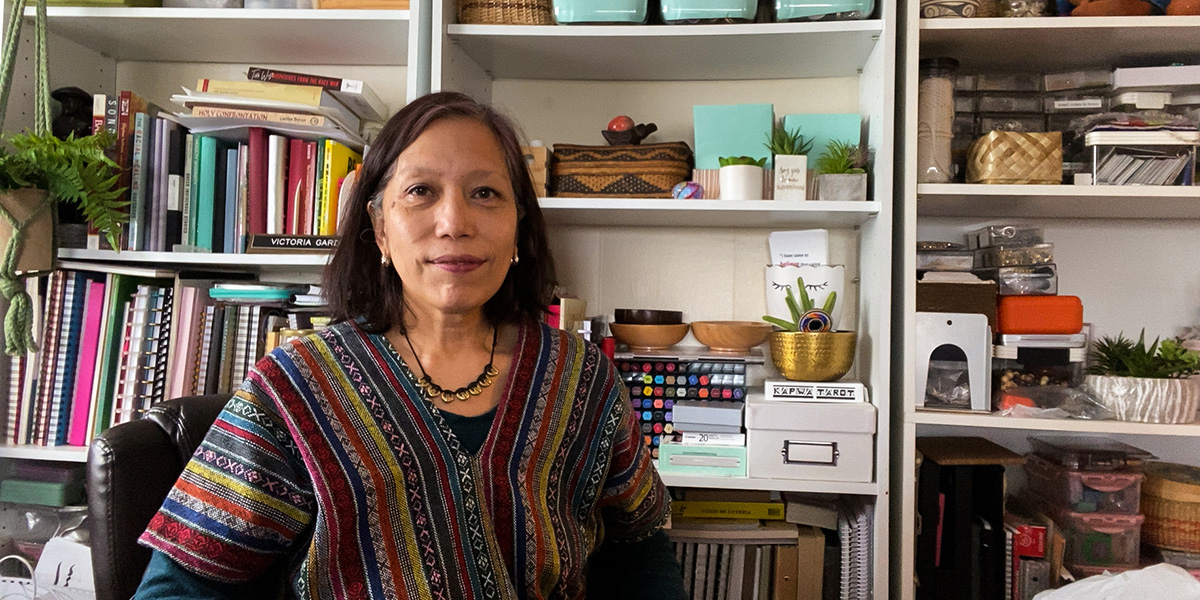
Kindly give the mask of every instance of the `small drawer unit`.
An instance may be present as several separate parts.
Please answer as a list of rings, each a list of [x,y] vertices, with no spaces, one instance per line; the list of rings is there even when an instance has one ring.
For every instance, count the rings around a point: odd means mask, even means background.
[[[747,476],[747,448],[743,446],[698,445],[665,442],[660,445],[657,468],[660,473],[699,476],[742,477]]]
[[[1140,514],[1140,497],[1141,485],[1144,475],[1137,472],[1103,471],[1098,472],[1064,469],[1035,454],[1029,454],[1025,464],[1028,488],[1059,509],[1079,514],[1103,513],[1107,514],[1136,515]]]
[[[1095,513],[1090,514],[1063,512],[1057,521],[1066,540],[1064,562],[1074,565],[1108,567],[1137,567],[1140,551],[1140,534],[1144,516]]]
[[[874,438],[876,427],[876,408],[869,403],[848,403],[844,404],[768,401],[756,396],[747,401],[746,413],[748,469],[749,477],[762,478],[856,482],[873,482]]]

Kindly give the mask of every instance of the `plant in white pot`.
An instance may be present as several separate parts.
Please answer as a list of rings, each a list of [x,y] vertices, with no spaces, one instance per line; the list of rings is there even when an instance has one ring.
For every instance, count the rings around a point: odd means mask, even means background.
[[[1106,407],[1113,411],[1119,420],[1158,423],[1189,423],[1195,421],[1200,400],[1200,382],[1190,376],[1200,371],[1200,354],[1185,348],[1176,339],[1156,340],[1147,347],[1142,333],[1136,343],[1119,334],[1116,338],[1107,337],[1095,342],[1085,383],[1088,390]]]
[[[0,133],[0,248],[4,252],[0,261],[0,291],[10,304],[5,320],[5,352],[12,356],[22,355],[36,348],[31,329],[31,301],[20,278],[52,269],[56,256],[55,232],[57,202],[77,204],[88,219],[116,248],[125,214],[117,185],[117,165],[103,153],[111,141],[111,135],[97,135],[61,140],[53,136],[51,128],[45,42],[45,0],[39,0],[34,24],[38,28],[35,73],[34,131],[16,134]],[[4,42],[4,53],[0,60],[0,130],[3,125],[14,70],[25,0],[13,2]]]
[[[719,180],[720,200],[763,200],[763,190],[764,168],[767,158],[758,159],[746,156],[738,157],[719,157]]]
[[[814,143],[810,140],[806,140],[799,130],[789,131],[782,121],[773,128],[765,146],[774,154],[774,200],[802,201],[807,199],[807,155]]]
[[[834,140],[829,143],[825,152],[820,155],[816,162],[816,183],[818,200],[827,201],[865,201],[867,193],[867,153],[860,145]]]

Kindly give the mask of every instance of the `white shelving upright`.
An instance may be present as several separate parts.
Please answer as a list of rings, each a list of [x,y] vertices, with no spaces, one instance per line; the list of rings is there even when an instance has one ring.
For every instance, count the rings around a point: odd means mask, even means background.
[[[916,518],[915,439],[922,436],[982,436],[1018,452],[1029,451],[1029,435],[1102,435],[1144,448],[1165,460],[1200,465],[1200,426],[1022,419],[986,415],[919,412],[915,410],[914,336],[916,241],[921,240],[959,240],[967,229],[1003,222],[1033,223],[1044,227],[1047,241],[1055,244],[1060,294],[1082,297],[1085,321],[1092,323],[1094,335],[1136,334],[1145,325],[1147,337],[1178,335],[1182,328],[1200,323],[1195,292],[1200,286],[1200,267],[1190,257],[1200,250],[1200,187],[1149,187],[916,184],[917,65],[920,57],[950,56],[960,60],[960,74],[1070,71],[1077,69],[1197,62],[1200,52],[1200,17],[1154,17],[918,19],[918,2],[910,0],[901,7],[898,81],[899,94],[897,166],[896,245],[895,288],[899,301],[895,317],[892,459],[893,528],[891,598],[913,600]]]
[[[878,411],[875,482],[843,485],[835,482],[666,477],[668,485],[684,487],[747,488],[865,496],[875,501],[874,588],[881,598],[888,582],[889,491],[888,476],[892,251],[892,202],[896,4],[887,0],[877,9],[880,18],[865,21],[674,26],[500,26],[455,24],[455,0],[434,0],[431,89],[461,91],[490,102],[517,120],[529,138],[552,143],[604,144],[599,132],[614,115],[627,114],[639,122],[656,122],[660,132],[648,141],[692,141],[692,105],[772,102],[776,114],[857,112],[865,117],[873,167],[871,200],[865,203],[682,201],[543,198],[559,275],[568,289],[589,301],[589,314],[612,314],[614,309],[637,307],[682,309],[686,320],[731,319],[758,320],[764,311],[763,267],[767,264],[766,236],[772,230],[822,227],[830,229],[832,262],[847,264],[847,321],[859,332],[856,368],[848,377],[866,382]]]

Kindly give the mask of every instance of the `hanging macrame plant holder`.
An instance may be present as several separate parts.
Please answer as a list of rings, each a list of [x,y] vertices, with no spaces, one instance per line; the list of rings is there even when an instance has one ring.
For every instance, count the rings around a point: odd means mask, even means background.
[[[0,192],[0,243],[2,247],[0,258],[0,291],[10,304],[4,321],[5,351],[9,356],[21,356],[37,348],[32,331],[32,301],[21,278],[53,270],[56,257],[56,218],[55,201],[47,191],[29,188]],[[51,132],[46,31],[46,0],[36,0],[35,35],[35,90],[34,133],[41,135]],[[26,0],[13,0],[4,40],[3,54],[0,58],[0,130],[2,130],[12,85]]]

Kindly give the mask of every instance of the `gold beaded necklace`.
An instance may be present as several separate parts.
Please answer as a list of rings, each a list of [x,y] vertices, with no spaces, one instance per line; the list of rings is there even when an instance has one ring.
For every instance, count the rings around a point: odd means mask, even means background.
[[[500,374],[493,365],[498,332],[498,327],[494,327],[491,354],[488,362],[485,366],[483,372],[470,384],[452,391],[447,391],[432,381],[426,373],[416,351],[408,337],[406,331],[403,335],[414,357],[421,372],[421,376],[417,383],[429,400],[439,399],[444,403],[450,403],[455,400],[464,401],[481,394],[484,389],[493,384],[493,378]]]

